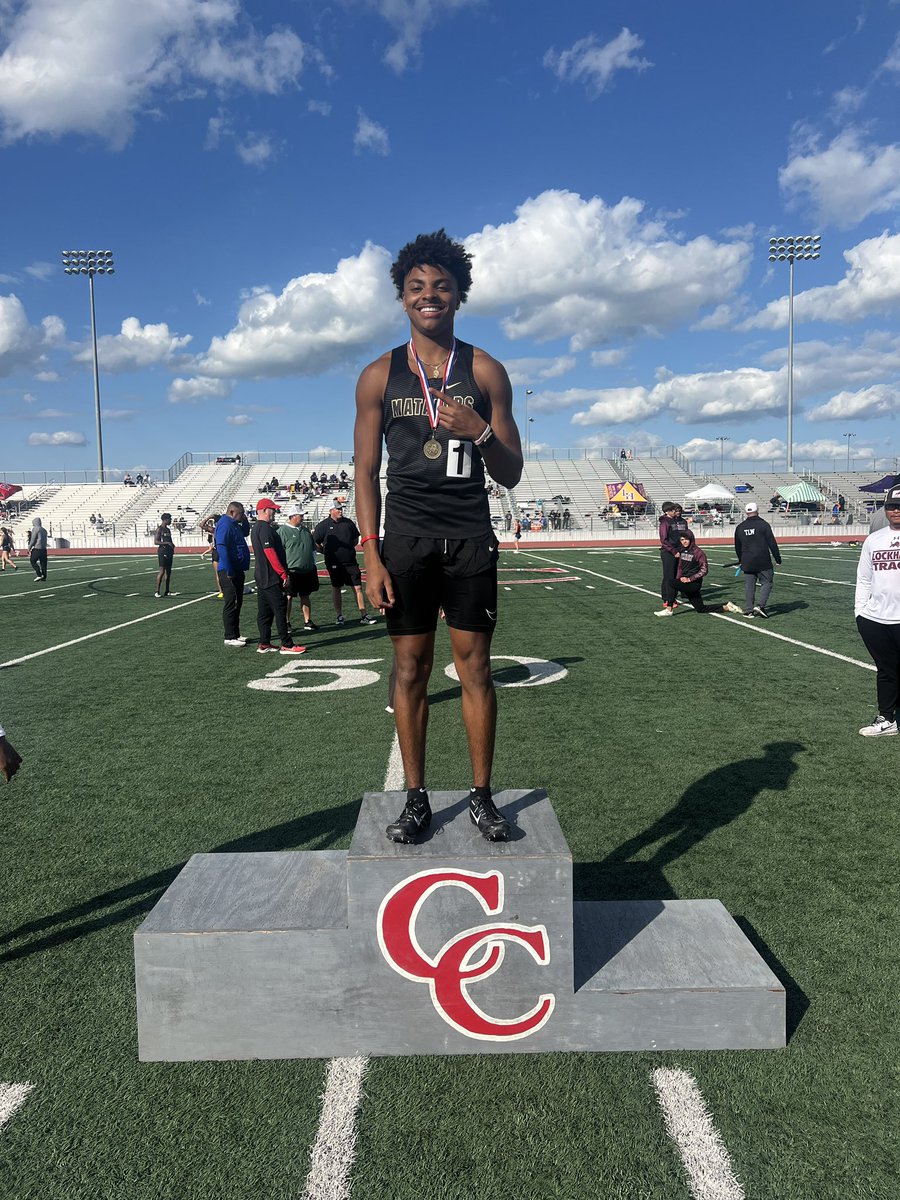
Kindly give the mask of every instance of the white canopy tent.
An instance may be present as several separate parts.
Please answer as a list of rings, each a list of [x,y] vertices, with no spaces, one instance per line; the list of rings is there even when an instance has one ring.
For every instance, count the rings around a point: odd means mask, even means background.
[[[705,502],[720,501],[735,501],[735,495],[723,486],[713,483],[708,483],[699,489],[685,495],[686,500]]]

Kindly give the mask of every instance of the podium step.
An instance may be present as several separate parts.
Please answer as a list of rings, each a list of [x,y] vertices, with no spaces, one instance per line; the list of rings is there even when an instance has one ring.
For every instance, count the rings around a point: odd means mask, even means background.
[[[434,820],[426,840],[410,847],[389,842],[383,829],[403,807],[404,793],[367,794],[349,851],[194,855],[134,935],[140,1059],[184,1060],[607,1050],[769,1048],[785,1044],[785,995],[782,987],[718,900],[572,903],[572,857],[545,792],[524,790],[500,793],[495,800],[514,828],[508,843],[487,843],[469,821],[465,793],[433,793]]]

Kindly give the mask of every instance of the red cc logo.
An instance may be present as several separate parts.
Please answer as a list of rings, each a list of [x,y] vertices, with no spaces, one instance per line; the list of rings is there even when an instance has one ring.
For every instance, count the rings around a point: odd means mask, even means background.
[[[479,902],[486,915],[495,915],[503,909],[504,879],[498,871],[482,873],[445,869],[421,871],[396,885],[383,900],[377,917],[377,936],[382,953],[393,970],[409,980],[428,983],[433,1004],[443,1020],[464,1035],[481,1040],[520,1039],[534,1033],[546,1023],[555,1008],[555,995],[542,994],[534,1008],[514,1019],[493,1018],[480,1009],[468,994],[470,985],[493,974],[503,962],[506,943],[521,943],[540,966],[549,964],[550,948],[545,925],[530,927],[513,923],[483,925],[464,930],[449,940],[433,957],[424,952],[417,939],[415,926],[420,909],[431,894],[439,888],[452,885],[469,891]],[[479,949],[484,953],[473,962]]]

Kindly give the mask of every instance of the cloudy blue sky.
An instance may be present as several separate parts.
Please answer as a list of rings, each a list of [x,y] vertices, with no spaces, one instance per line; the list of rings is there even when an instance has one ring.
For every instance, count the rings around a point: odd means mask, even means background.
[[[822,258],[796,266],[794,457],[888,461],[900,452],[894,416],[900,377],[900,6],[897,0],[565,2],[523,0],[155,0],[0,0],[0,470],[89,469],[96,463],[87,282],[61,272],[62,249],[112,249],[118,273],[96,282],[106,463],[116,469],[169,466],[183,451],[350,449],[355,377],[366,362],[404,336],[388,273],[396,249],[420,232],[444,226],[474,254],[475,283],[457,330],[508,365],[521,421],[528,387],[533,448],[679,447],[694,460],[730,459],[766,463],[785,455],[788,266],[766,260],[772,234],[822,234]]]

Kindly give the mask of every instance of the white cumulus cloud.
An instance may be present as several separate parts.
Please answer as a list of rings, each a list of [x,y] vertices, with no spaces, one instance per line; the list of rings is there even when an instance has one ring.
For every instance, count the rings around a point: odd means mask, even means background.
[[[52,433],[44,433],[34,432],[29,435],[27,441],[30,446],[83,446],[87,444],[86,438],[84,434],[72,431],[59,431]]]
[[[644,46],[643,40],[625,27],[610,42],[602,43],[593,33],[577,41],[566,51],[547,50],[543,64],[564,82],[584,82],[591,93],[596,95],[610,88],[617,73],[623,70],[633,70],[643,72],[653,65],[649,60],[637,57],[636,52]]]
[[[820,150],[817,144],[800,148],[779,172],[779,182],[790,204],[809,210],[820,222],[846,228],[855,225],[871,214],[893,210],[900,202],[900,146],[866,143],[858,130],[849,129],[840,132],[826,148]]]
[[[355,153],[359,154],[365,151],[370,151],[381,156],[387,156],[390,152],[390,142],[388,134],[384,127],[366,115],[362,109],[358,109],[358,120],[353,143]]]
[[[166,323],[142,325],[137,317],[129,317],[122,321],[120,334],[114,335],[104,335],[98,339],[98,356],[102,370],[113,373],[136,370],[159,363],[171,362],[191,341],[191,335],[177,336],[170,331]],[[75,362],[92,362],[92,347],[86,346],[75,354]]]
[[[245,426],[254,423],[254,419],[247,414],[236,414],[236,415],[225,417],[226,422],[234,426]]]
[[[882,383],[856,391],[841,391],[824,403],[815,407],[808,412],[807,417],[811,420],[836,420],[851,419],[864,420],[896,414],[900,397],[900,384],[891,385]]]
[[[562,376],[575,367],[576,361],[574,356],[567,355],[551,358],[535,358],[505,359],[504,364],[513,387],[524,387],[533,386],[541,381]]]
[[[425,31],[442,19],[466,8],[480,4],[483,0],[366,0],[367,6],[376,11],[392,26],[398,36],[385,52],[383,61],[398,74],[420,61],[422,49],[421,44]]]
[[[21,369],[40,369],[46,366],[46,350],[58,346],[65,336],[65,329],[61,320],[56,316],[45,317],[38,327],[29,322],[24,306],[15,294],[0,296],[0,376],[9,375]]]
[[[296,83],[307,62],[323,63],[291,29],[278,29],[266,35],[256,32],[238,0],[143,0],[139,3],[110,4],[107,0],[12,0],[0,29],[0,127],[7,142],[39,134],[57,137],[72,133],[97,135],[119,149],[129,141],[138,114],[158,103],[165,90],[211,87],[221,90],[240,89],[272,94]]]
[[[843,253],[849,269],[837,284],[810,289],[795,294],[794,322],[824,321],[833,322],[857,321],[874,314],[888,313],[900,307],[900,234],[884,233],[876,237],[864,240]],[[765,308],[736,327],[742,331],[757,329],[774,329],[787,327],[789,297],[784,296],[768,304]],[[808,265],[814,271],[815,263]]]
[[[196,377],[187,379],[180,378],[173,380],[169,387],[167,396],[169,403],[194,403],[206,399],[216,399],[228,397],[233,389],[234,384],[226,380],[202,377]]]
[[[684,244],[670,235],[664,222],[644,219],[642,202],[627,197],[610,207],[599,196],[586,200],[571,192],[550,190],[521,204],[512,223],[487,227],[465,239],[472,256],[474,281],[468,306],[477,313],[489,315],[515,304],[514,313],[502,321],[509,338],[531,337],[540,342],[568,335],[572,352],[643,334],[654,335],[673,329],[706,306],[723,303],[743,281],[750,259],[749,246],[742,241],[719,243],[704,235]]]
[[[338,365],[347,366],[376,342],[396,333],[402,315],[389,276],[391,256],[384,249],[368,243],[358,255],[340,260],[334,272],[310,274],[291,279],[279,295],[267,290],[249,296],[241,306],[236,326],[224,336],[214,338],[206,352],[192,366],[200,376],[258,378],[272,378],[296,375],[316,375]]]

